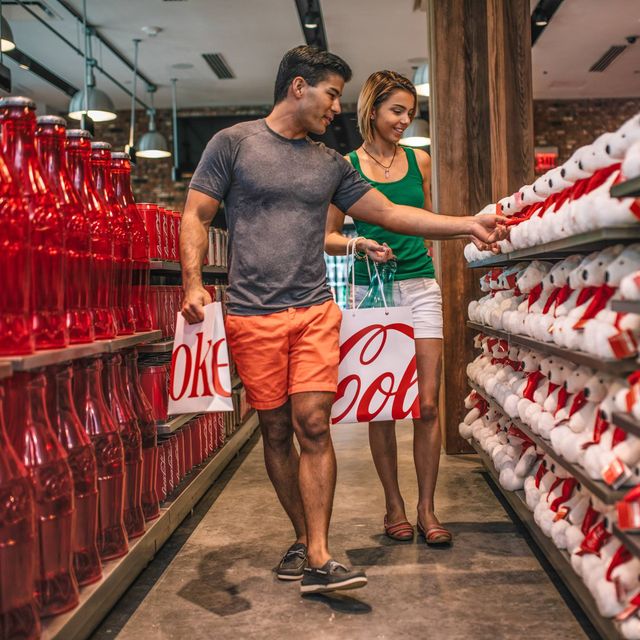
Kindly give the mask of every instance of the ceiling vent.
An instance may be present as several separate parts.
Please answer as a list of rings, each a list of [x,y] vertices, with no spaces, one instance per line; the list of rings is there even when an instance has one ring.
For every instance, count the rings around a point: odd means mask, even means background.
[[[219,79],[230,79],[235,78],[235,76],[222,54],[216,53],[206,53],[201,55],[209,66],[217,76]]]
[[[589,70],[591,72],[604,72],[610,65],[627,47],[627,45],[614,45],[609,48]]]

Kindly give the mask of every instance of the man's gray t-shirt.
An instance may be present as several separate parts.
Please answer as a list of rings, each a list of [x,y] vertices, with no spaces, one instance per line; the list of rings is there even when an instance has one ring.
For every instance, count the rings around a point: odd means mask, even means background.
[[[351,165],[336,152],[307,138],[293,140],[277,135],[263,119],[239,124],[219,132],[209,141],[189,186],[224,203],[229,233],[229,285],[227,292],[229,313],[240,315],[261,315],[279,312],[291,307],[306,307],[320,304],[333,298],[327,283],[323,250],[325,226],[328,207],[331,202],[345,212],[371,188]]]

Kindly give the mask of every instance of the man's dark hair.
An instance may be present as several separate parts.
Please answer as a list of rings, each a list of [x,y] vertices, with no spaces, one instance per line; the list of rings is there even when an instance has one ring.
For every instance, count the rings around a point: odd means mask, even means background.
[[[313,46],[301,45],[290,50],[285,54],[280,64],[275,84],[274,97],[274,103],[277,104],[286,98],[289,87],[294,78],[300,76],[310,85],[315,86],[326,78],[331,73],[341,76],[346,83],[352,78],[352,71],[346,62],[336,55]]]

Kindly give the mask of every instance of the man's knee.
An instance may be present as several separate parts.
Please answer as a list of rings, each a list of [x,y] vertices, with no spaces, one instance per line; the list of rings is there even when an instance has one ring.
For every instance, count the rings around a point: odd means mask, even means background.
[[[319,409],[314,409],[306,412],[297,418],[297,433],[301,448],[308,450],[314,450],[323,449],[329,445],[330,441],[330,421],[326,411]]]
[[[436,402],[432,400],[425,400],[420,402],[420,416],[422,420],[432,423],[437,419],[438,415],[438,406]]]
[[[267,413],[261,412],[260,419],[261,432],[265,446],[277,450],[288,450],[292,444],[293,434],[293,426],[290,415],[283,412],[278,415],[268,412]]]

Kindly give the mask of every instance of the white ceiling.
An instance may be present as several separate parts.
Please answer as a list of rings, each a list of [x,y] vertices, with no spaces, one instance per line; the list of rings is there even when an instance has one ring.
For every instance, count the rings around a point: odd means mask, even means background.
[[[143,37],[140,49],[140,69],[159,86],[155,106],[170,107],[170,77],[178,77],[179,107],[267,104],[272,100],[273,83],[280,58],[285,51],[303,41],[294,0],[87,0],[89,21],[128,57],[133,59],[133,37]],[[625,51],[604,73],[588,73],[588,69],[612,44],[625,44],[624,36],[640,34],[640,1],[630,0],[565,0],[532,50],[534,98],[617,97],[640,96],[640,40]],[[353,68],[354,80],[345,89],[345,101],[354,102],[362,82],[374,69],[389,68],[411,75],[410,59],[423,58],[427,51],[426,13],[413,13],[414,0],[321,0],[329,49],[345,58]],[[19,6],[4,6],[3,10],[10,23],[19,48],[79,88],[82,83],[82,59]],[[69,100],[62,92],[5,58],[6,64],[11,67],[15,92],[36,97],[41,111],[65,110]],[[82,37],[77,23],[56,0],[42,0],[58,17],[46,20],[82,49]],[[121,83],[131,86],[131,72],[105,48],[94,42],[94,55]],[[201,57],[204,52],[222,52],[237,78],[219,81]],[[130,97],[97,72],[98,87],[108,90],[118,108],[127,109]],[[157,26],[163,31],[152,39],[141,31],[142,26]],[[190,70],[175,70],[172,64],[193,64]],[[80,12],[83,0],[69,0]],[[144,88],[139,85],[139,96],[144,96]]]
[[[532,49],[533,94],[536,99],[631,97],[640,97],[640,2],[636,0],[565,0],[560,6]],[[630,46],[603,72],[589,72],[589,68],[613,45],[626,45],[625,36],[639,35],[638,41]]]
[[[294,0],[87,0],[88,21],[126,55],[133,60],[133,38],[142,37],[139,60],[141,70],[159,86],[155,106],[167,107],[171,104],[170,77],[178,77],[179,107],[271,103],[278,64],[284,52],[304,41]],[[413,0],[322,0],[323,15],[330,50],[344,57],[353,68],[354,78],[345,91],[345,101],[355,101],[360,86],[373,70],[389,68],[411,75],[412,69],[408,59],[425,56],[427,51],[426,13],[412,13]],[[18,6],[8,6],[3,10],[11,25],[18,47],[76,86],[82,86],[82,58]],[[66,109],[67,99],[64,94],[25,71],[9,60],[15,84],[52,108]],[[50,23],[76,44],[80,37],[76,22],[56,0],[44,0],[59,17]],[[94,45],[94,56],[121,82],[130,85],[132,73],[105,48]],[[201,53],[221,52],[236,75],[235,79],[219,80],[202,59]],[[110,93],[117,107],[126,109],[130,104],[128,96],[97,72],[97,85]],[[163,30],[154,38],[147,37],[140,29],[144,26],[156,26]],[[190,70],[176,70],[171,66],[177,63],[193,64]],[[71,4],[81,12],[82,0],[71,0]],[[381,25],[388,29],[389,37],[380,36]],[[139,86],[139,96],[145,89]]]

